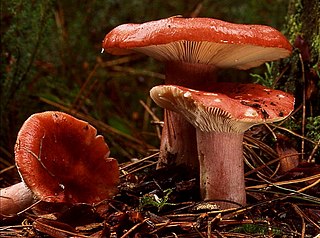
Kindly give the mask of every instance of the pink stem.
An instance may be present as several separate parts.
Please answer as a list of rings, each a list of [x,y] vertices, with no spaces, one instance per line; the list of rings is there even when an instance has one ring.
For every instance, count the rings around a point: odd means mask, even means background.
[[[193,173],[193,175],[197,175],[199,172],[199,167],[197,157],[196,133],[195,128],[180,115],[176,113],[169,110],[165,110],[164,115],[164,127],[162,131],[161,143],[160,150],[160,158],[158,162],[158,169],[170,165],[186,165],[189,173]]]
[[[246,205],[246,199],[245,186],[244,173],[243,150],[242,146],[243,140],[243,133],[217,132],[204,132],[197,130],[198,151],[200,167],[200,183],[201,197],[205,200],[224,200],[234,202],[242,205]],[[218,202],[217,204],[224,209],[238,206],[234,204],[226,202]]]
[[[6,188],[0,189],[0,220],[2,217],[18,215],[17,214],[17,213],[25,209],[32,204],[35,200],[32,191],[26,186],[24,182],[21,182]]]
[[[161,142],[159,159],[158,164],[158,169],[170,165],[178,165],[182,164],[186,165],[188,172],[194,175],[197,175],[199,171],[199,164],[197,158],[197,153],[196,130],[190,123],[186,121],[184,117],[179,114],[166,110],[165,109],[164,124]],[[199,90],[205,90],[212,82],[216,81],[215,76],[216,67],[202,64],[195,64],[179,62],[168,62],[166,65],[166,75],[165,84],[178,85]]]

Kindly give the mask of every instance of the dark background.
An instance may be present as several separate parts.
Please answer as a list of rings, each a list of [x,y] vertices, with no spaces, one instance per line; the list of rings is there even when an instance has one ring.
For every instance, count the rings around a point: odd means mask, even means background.
[[[293,93],[296,98],[297,113],[283,125],[290,130],[301,135],[303,126],[306,138],[316,142],[320,140],[319,94],[319,5],[318,1],[278,0],[254,0],[238,1],[234,0],[214,1],[205,0],[201,1],[179,0],[174,1],[150,0],[118,0],[60,1],[56,0],[30,1],[13,1],[1,1],[1,91],[0,170],[14,164],[13,150],[17,133],[23,122],[34,113],[49,110],[61,110],[88,121],[97,127],[99,133],[104,135],[111,150],[111,155],[122,162],[132,158],[145,156],[159,147],[159,140],[152,116],[147,112],[146,107],[150,109],[162,120],[161,110],[153,104],[148,96],[151,86],[163,83],[162,64],[148,57],[131,56],[123,58],[101,53],[101,43],[106,33],[118,25],[131,22],[140,23],[176,15],[209,17],[237,23],[260,24],[270,25],[283,32],[296,48],[291,58],[244,72],[226,71],[220,76],[231,81],[236,80],[254,81]],[[310,154],[315,145],[306,143],[306,154]],[[297,150],[301,149],[299,137],[293,137]],[[306,109],[304,114],[301,108],[303,104]],[[303,93],[308,93],[304,102]],[[143,107],[141,101],[147,106]],[[301,39],[297,42],[299,35]]]

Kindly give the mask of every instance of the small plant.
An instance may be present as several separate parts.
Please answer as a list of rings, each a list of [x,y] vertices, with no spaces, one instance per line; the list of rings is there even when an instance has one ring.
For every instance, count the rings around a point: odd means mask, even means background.
[[[243,224],[243,225],[238,227],[233,230],[235,232],[243,232],[247,234],[260,235],[270,235],[270,233],[274,236],[280,236],[282,233],[281,229],[273,227],[269,227],[265,225],[257,224]]]
[[[258,83],[264,86],[271,88],[273,88],[274,84],[273,68],[274,64],[273,62],[269,63],[265,63],[266,69],[267,69],[266,72],[262,75],[258,74],[254,74],[252,73],[249,75],[255,79],[254,83]]]
[[[140,210],[143,210],[144,208],[149,206],[156,207],[158,211],[159,212],[164,206],[169,205],[176,205],[172,203],[168,203],[169,197],[169,196],[172,192],[172,189],[167,189],[165,190],[164,191],[164,195],[161,199],[157,194],[151,193],[145,194],[144,196],[139,199],[139,206]]]
[[[315,141],[319,141],[320,139],[320,116],[315,116],[317,117],[309,117],[307,118],[307,122],[306,126],[307,132],[306,136],[311,139]]]

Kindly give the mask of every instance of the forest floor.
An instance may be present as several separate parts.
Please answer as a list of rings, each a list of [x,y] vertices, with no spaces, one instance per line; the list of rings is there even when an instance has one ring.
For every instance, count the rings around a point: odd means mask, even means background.
[[[199,187],[196,178],[189,177],[183,174],[183,167],[155,170],[158,152],[147,157],[120,165],[121,181],[118,194],[112,199],[103,201],[93,206],[84,204],[76,204],[72,205],[64,204],[37,203],[17,216],[5,219],[0,228],[0,237],[117,237],[121,238],[128,237],[258,237],[319,237],[320,229],[320,180],[319,165],[309,162],[302,163],[297,167],[281,175],[273,172],[272,176],[267,177],[264,171],[271,170],[270,163],[266,165],[246,172],[246,178],[247,206],[224,210],[219,209],[213,201],[201,202],[198,195]],[[0,172],[0,178],[11,175],[7,172],[16,168],[12,167]]]

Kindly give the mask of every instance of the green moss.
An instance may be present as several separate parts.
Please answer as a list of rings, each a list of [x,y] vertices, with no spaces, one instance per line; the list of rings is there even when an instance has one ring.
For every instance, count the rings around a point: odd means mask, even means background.
[[[238,227],[233,230],[233,232],[241,232],[252,235],[266,235],[281,236],[282,234],[282,233],[281,229],[274,227],[268,227],[267,225],[255,224],[243,224],[243,225]]]

